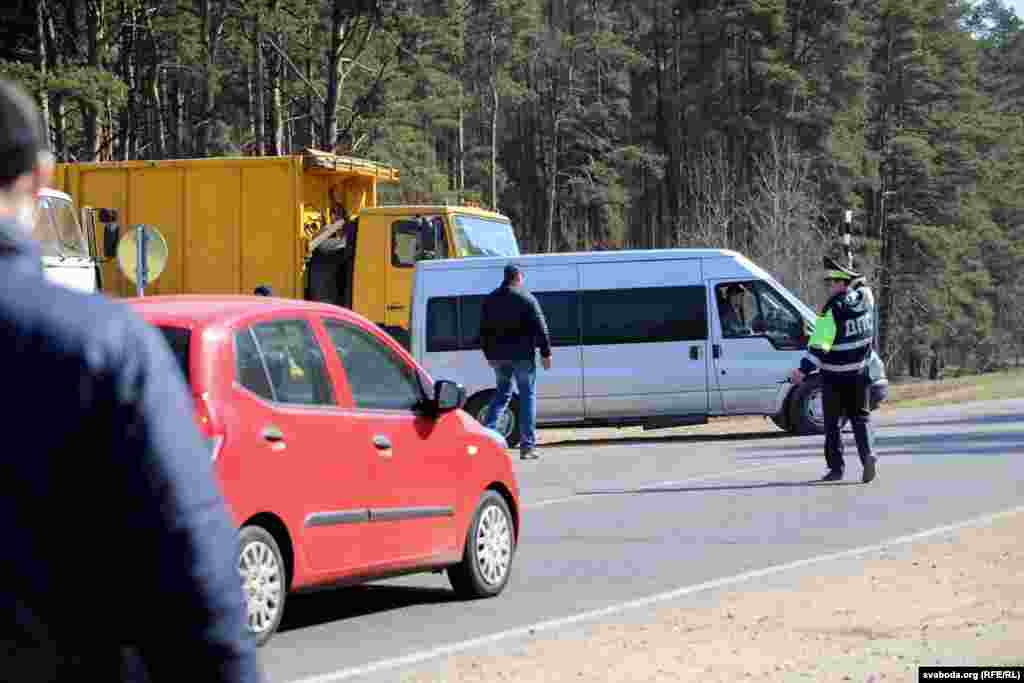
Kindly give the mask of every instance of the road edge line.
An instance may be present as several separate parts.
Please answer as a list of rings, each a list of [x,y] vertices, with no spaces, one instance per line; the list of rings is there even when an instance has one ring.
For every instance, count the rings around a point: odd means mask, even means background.
[[[478,648],[498,642],[602,618],[627,611],[673,600],[696,593],[741,583],[766,576],[826,562],[867,554],[972,527],[979,526],[1024,512],[1024,505],[886,540],[879,543],[812,557],[703,582],[577,614],[544,621],[393,658],[300,679],[294,679],[289,683],[331,683],[416,664]]]

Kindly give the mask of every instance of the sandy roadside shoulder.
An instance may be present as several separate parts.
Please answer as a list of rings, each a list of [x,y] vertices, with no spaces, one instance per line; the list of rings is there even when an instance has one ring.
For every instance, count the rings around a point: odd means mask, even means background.
[[[489,650],[460,654],[399,677],[407,682],[544,681],[740,681],[918,681],[917,666],[950,665],[1024,665],[1024,516],[1023,512],[930,540],[816,566],[812,570],[753,580],[732,590],[685,599],[666,607],[623,614],[612,620],[498,645]]]

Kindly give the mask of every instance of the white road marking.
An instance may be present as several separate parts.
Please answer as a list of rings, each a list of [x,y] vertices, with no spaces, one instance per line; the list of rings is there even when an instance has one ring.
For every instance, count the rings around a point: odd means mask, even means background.
[[[774,463],[723,472],[717,472],[676,480],[636,485],[629,489],[641,490],[651,488],[678,486],[683,484],[722,477],[726,477],[749,472],[786,468],[801,464],[821,461],[820,457],[789,461],[785,463]],[[592,499],[592,496],[571,495],[524,504],[523,509],[533,509],[566,502]]]
[[[410,654],[294,681],[291,683],[331,683],[421,663],[510,639],[517,638],[614,615],[618,613],[669,601],[700,592],[724,587],[783,572],[826,562],[870,553],[948,533],[969,527],[982,525],[1024,512],[1024,505],[995,513],[886,540],[879,543],[813,557],[682,587],[665,592],[565,617],[548,620]]]

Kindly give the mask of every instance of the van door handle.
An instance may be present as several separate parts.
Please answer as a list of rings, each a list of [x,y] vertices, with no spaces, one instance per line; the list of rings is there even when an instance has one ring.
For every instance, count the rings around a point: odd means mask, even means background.
[[[700,360],[700,352],[701,346],[691,346],[689,354],[690,359],[695,360]]]
[[[281,430],[275,426],[271,425],[264,428],[261,433],[263,439],[269,442],[279,442],[284,440],[284,436]]]
[[[404,310],[406,309],[406,305],[394,304],[390,304],[387,306],[387,310],[394,311],[400,310]]]
[[[391,442],[386,436],[382,435],[375,435],[372,440],[375,447],[376,448],[381,451],[387,451],[391,450],[392,446]]]
[[[713,354],[713,358],[717,359],[721,357],[722,353],[721,345],[717,344],[713,344],[712,347]]]

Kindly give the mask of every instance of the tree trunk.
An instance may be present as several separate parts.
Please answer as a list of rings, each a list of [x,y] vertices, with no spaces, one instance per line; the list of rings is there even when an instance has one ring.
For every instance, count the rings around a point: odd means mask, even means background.
[[[345,41],[347,26],[343,9],[344,4],[343,0],[334,0],[332,4],[331,34],[327,68],[327,84],[324,111],[324,148],[331,152],[336,148],[338,134],[337,111],[340,89],[342,51]]]
[[[459,202],[462,203],[465,187],[465,109],[460,101],[457,113],[458,126],[457,126],[455,158],[456,191]]]
[[[307,89],[306,104],[306,127],[307,131],[305,145],[311,148],[316,148],[315,128],[314,123],[316,118],[313,116],[314,106],[313,93]],[[306,78],[308,82],[312,82],[313,78],[313,61],[311,58],[306,60]],[[313,40],[312,26],[307,29],[307,43],[311,45]]]
[[[68,160],[68,151],[66,147],[65,121],[62,95],[46,95],[45,99],[52,122],[51,135],[54,155],[61,160]],[[43,39],[40,43],[45,45],[49,64],[55,72],[60,72],[62,63],[62,56],[58,48],[52,12],[46,10],[43,14]]]
[[[86,21],[87,62],[90,67],[99,69],[99,48],[102,28],[103,0],[87,0],[85,13]],[[98,109],[93,103],[86,103],[83,107],[84,161],[94,161],[98,155]]]
[[[256,156],[264,156],[266,149],[265,124],[266,120],[265,101],[263,49],[262,44],[262,31],[259,18],[256,22],[254,41],[255,102],[256,101],[254,120],[255,118],[255,130]]]
[[[490,87],[492,104],[491,109],[490,134],[491,174],[490,209],[497,212],[497,144],[499,105],[499,96],[497,82],[496,45],[496,31],[493,25],[490,34]]]
[[[36,15],[38,48],[37,65],[41,81],[46,84],[48,79],[49,65],[46,30],[47,0],[37,0]],[[47,140],[51,148],[55,147],[52,137],[52,123],[50,113],[49,96],[45,90],[40,98],[40,111],[47,136]]]
[[[283,59],[278,52],[274,51],[271,58],[270,68],[271,78],[271,133],[272,137],[269,143],[272,155],[276,156],[284,153],[285,122],[285,115],[282,97],[282,82],[284,67]],[[276,24],[279,20],[279,0],[274,0],[271,7],[271,21]],[[283,32],[276,31],[273,38],[275,43],[280,49],[284,50]]]
[[[135,55],[135,46],[136,22],[135,5],[122,0],[122,16],[126,17],[130,28],[121,32],[122,37],[120,55],[122,62],[122,78],[127,87],[127,100],[124,108],[119,117],[121,156],[123,160],[129,160],[135,158],[136,154],[135,117],[135,94],[137,90]]]

